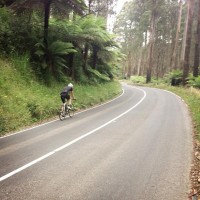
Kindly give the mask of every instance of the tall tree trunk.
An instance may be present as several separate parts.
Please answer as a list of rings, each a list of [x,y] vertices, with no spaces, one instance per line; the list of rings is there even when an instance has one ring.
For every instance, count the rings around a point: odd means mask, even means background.
[[[92,0],[89,0],[88,3],[88,12],[90,15],[91,11],[91,8]]]
[[[83,55],[84,57],[83,70],[85,73],[87,71],[87,67],[88,55],[89,47],[87,43],[85,46],[85,47]]]
[[[49,23],[50,11],[50,7],[52,0],[47,0],[45,1],[44,2],[44,12],[45,10],[44,17],[44,40],[45,46],[46,44],[48,48],[48,31]]]
[[[70,54],[69,55],[69,66],[70,72],[69,76],[72,77],[72,80],[75,80],[75,74],[74,61],[74,54],[72,53]]]
[[[146,70],[147,58],[146,59],[147,55],[146,57],[147,53],[147,49],[145,45],[145,48],[143,50],[141,63],[141,67],[140,74],[138,75],[143,76],[147,75],[146,74]]]
[[[196,77],[198,76],[199,71],[198,69],[199,65],[200,49],[200,0],[199,0],[198,4],[199,6],[198,13],[197,28],[196,35],[195,48],[195,52],[194,63],[193,76]]]
[[[139,58],[138,57],[137,71],[137,76],[140,76],[141,72],[141,68],[142,58],[143,53],[142,49],[140,49]]]
[[[127,77],[129,80],[131,76],[131,53],[129,50],[128,57],[128,61],[127,65],[128,63]]]
[[[153,5],[154,7],[152,11],[151,18],[150,33],[149,45],[148,52],[148,57],[147,70],[146,79],[146,83],[149,83],[151,80],[151,75],[153,64],[153,50],[155,39],[155,27],[156,15],[155,2],[153,2]]]
[[[188,14],[187,29],[186,40],[185,55],[184,60],[183,77],[183,84],[185,85],[187,81],[187,78],[189,74],[190,56],[191,39],[192,33],[192,27],[194,6],[194,0],[188,0],[188,8],[187,10]]]
[[[188,27],[188,23],[189,13],[188,11],[187,14],[185,21],[185,24],[183,36],[182,45],[181,49],[180,62],[180,67],[178,68],[183,69],[184,63],[185,53],[186,43],[186,39]]]
[[[158,52],[157,63],[156,69],[156,73],[157,81],[160,75],[160,68],[159,70],[160,60],[161,54],[162,53]]]
[[[182,0],[180,0],[179,5],[179,13],[177,26],[176,35],[175,43],[172,56],[172,62],[171,69],[174,70],[172,69],[177,69],[176,60],[177,54],[177,50],[179,38],[181,24],[182,8]]]
[[[94,44],[93,49],[93,69],[96,69],[97,61],[97,55],[98,51],[96,46]]]

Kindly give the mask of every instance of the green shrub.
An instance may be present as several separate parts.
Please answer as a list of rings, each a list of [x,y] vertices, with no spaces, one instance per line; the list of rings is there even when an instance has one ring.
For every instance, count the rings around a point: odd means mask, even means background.
[[[11,36],[12,32],[10,29],[11,15],[11,13],[7,10],[9,9],[2,7],[4,8],[0,8],[0,52],[4,53],[2,54],[7,54],[11,52],[12,52],[13,48],[14,48],[12,44],[10,36]]]
[[[169,77],[169,81],[170,81],[172,86],[177,86],[181,84],[182,82],[183,76],[183,72],[180,70],[174,70],[167,76]]]
[[[190,76],[189,81],[188,79],[188,83],[191,87],[192,86],[196,88],[199,88],[200,90],[200,76],[196,77]]]
[[[170,72],[169,76],[171,79],[174,78],[182,78],[183,77],[183,73],[182,70],[172,70],[174,71]]]
[[[146,78],[142,76],[131,76],[130,79],[132,83],[139,84],[145,84],[146,82]]]
[[[97,65],[96,68],[100,73],[106,76],[110,79],[112,80],[114,77],[113,73],[114,69],[113,68],[115,67],[112,67],[109,65],[105,63],[101,65]]]
[[[104,74],[102,74],[98,71],[94,69],[90,68],[86,69],[88,70],[88,73],[91,80],[94,80],[92,81],[97,83],[100,82],[110,81],[110,78]]]

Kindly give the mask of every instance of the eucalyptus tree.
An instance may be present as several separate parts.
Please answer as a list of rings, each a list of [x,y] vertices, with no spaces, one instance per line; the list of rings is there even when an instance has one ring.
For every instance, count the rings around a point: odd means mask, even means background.
[[[148,51],[147,77],[146,83],[147,81],[147,83],[151,81],[151,76],[153,75],[157,75],[157,77],[162,77],[166,72],[170,70],[171,63],[172,51],[174,47],[176,31],[176,29],[174,28],[177,23],[177,18],[178,1],[174,0],[170,1],[160,0],[151,0],[147,3],[149,3],[149,7],[151,11],[150,25],[149,34],[150,34],[148,46],[149,46]]]
[[[177,62],[176,58],[178,54],[177,49],[178,51],[178,45],[180,34],[181,23],[182,13],[182,4],[183,4],[182,0],[180,0],[179,3],[178,19],[176,33],[175,43],[174,46],[172,56],[171,69],[175,69],[176,71],[177,67]]]
[[[140,1],[136,0],[138,1],[132,1],[126,2],[123,8],[118,17],[114,27],[114,33],[118,34],[119,36],[119,41],[121,42],[123,53],[127,54],[127,69],[123,72],[129,77],[130,77],[133,71],[137,71],[138,75],[142,71],[141,69],[142,61],[144,61],[143,56],[144,51],[146,43],[145,42],[145,35],[147,28],[147,21],[148,17],[146,16],[150,15],[145,11],[145,6],[144,1]]]
[[[172,52],[174,45],[176,29],[174,28],[177,23],[177,19],[178,1],[176,0],[167,1],[163,0],[150,0],[146,1],[142,0],[133,0],[127,2],[121,12],[117,19],[115,26],[115,33],[119,34],[122,39],[122,46],[124,53],[126,53],[128,59],[127,63],[128,67],[128,73],[130,77],[131,73],[142,75],[146,75],[146,81],[150,83],[152,75],[157,75],[157,77],[162,77],[164,73],[170,70],[170,60]]]
[[[117,0],[100,0],[102,1],[96,0],[88,0],[86,1],[88,5],[88,10],[89,14],[93,14],[97,16],[103,17],[106,21],[106,26],[108,21],[109,15],[113,15],[114,13],[114,7],[116,4]]]
[[[179,9],[178,1],[176,0],[172,0],[174,1],[162,1],[158,2],[158,10],[157,14],[158,16],[155,37],[155,41],[153,59],[153,71],[152,75],[156,76],[157,78],[161,77],[161,79],[164,75],[164,74],[172,70],[172,64],[177,62],[178,52],[180,43],[178,42],[176,44],[176,37],[177,33],[176,29],[177,25]],[[176,55],[174,55],[174,52],[176,52]],[[177,36],[178,40],[179,41],[179,36],[178,38]]]
[[[186,26],[186,34],[185,41],[184,41],[186,45],[185,48],[184,64],[183,67],[183,84],[186,84],[189,73],[190,59],[191,40],[192,34],[192,25],[193,21],[194,5],[194,0],[188,0],[187,3],[187,11]]]
[[[141,65],[145,65],[145,62],[143,58],[143,54],[146,47],[145,38],[145,33],[147,29],[147,19],[149,14],[146,12],[145,7],[144,1],[138,1],[134,0],[136,1],[130,1],[125,3],[123,8],[118,17],[114,27],[114,33],[118,34],[119,36],[119,40],[122,46],[123,54],[124,52],[127,56],[126,63],[127,67],[124,71],[124,76],[126,73],[129,78],[133,72],[137,71],[138,74],[142,73],[141,66]]]
[[[196,77],[199,75],[199,65],[200,49],[200,0],[198,0],[197,3],[198,13],[197,11],[198,15],[197,13],[197,18],[196,22],[197,21],[195,42],[195,50],[194,63],[193,76]]]
[[[157,14],[158,6],[158,1],[156,0],[151,0],[150,4],[151,6],[151,16],[150,23],[149,34],[148,55],[147,72],[146,77],[146,81],[148,84],[151,80],[151,76],[153,65],[153,49],[155,42],[156,23],[156,22],[158,18]]]

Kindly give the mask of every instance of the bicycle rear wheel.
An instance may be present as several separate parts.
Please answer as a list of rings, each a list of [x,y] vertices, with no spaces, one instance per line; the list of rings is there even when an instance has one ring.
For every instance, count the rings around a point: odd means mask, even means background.
[[[63,105],[62,105],[60,110],[59,113],[59,118],[62,122],[66,117],[66,114],[64,110]]]

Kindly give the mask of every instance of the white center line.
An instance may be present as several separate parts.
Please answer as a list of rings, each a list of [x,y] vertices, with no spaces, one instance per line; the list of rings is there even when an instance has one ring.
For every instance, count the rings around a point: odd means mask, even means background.
[[[58,152],[64,149],[81,140],[94,133],[103,128],[111,123],[115,121],[129,112],[141,104],[142,102],[146,97],[146,92],[144,90],[137,88],[135,88],[143,92],[143,96],[139,102],[129,109],[123,113],[116,117],[106,123],[95,129],[79,137],[52,151],[40,157],[25,165],[5,175],[1,177],[0,178],[0,182],[14,175],[39,162],[49,157],[57,152]]]

